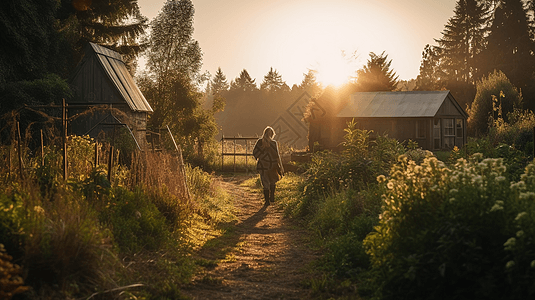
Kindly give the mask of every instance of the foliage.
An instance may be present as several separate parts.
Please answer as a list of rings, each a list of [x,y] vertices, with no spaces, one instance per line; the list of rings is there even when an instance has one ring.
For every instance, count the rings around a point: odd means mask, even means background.
[[[475,78],[479,77],[480,62],[477,61],[478,55],[484,50],[484,39],[486,31],[486,24],[488,21],[488,9],[483,1],[473,0],[457,1],[454,11],[454,16],[449,19],[442,34],[442,38],[437,40],[439,51],[441,55],[440,63],[443,74],[440,78],[444,87],[449,88],[456,83],[460,83],[475,84]]]
[[[198,42],[193,39],[193,26],[194,6],[190,0],[181,0],[177,1],[166,1],[161,11],[152,23],[150,42],[150,52],[148,56],[148,72],[138,80],[140,88],[152,106],[154,111],[149,120],[149,126],[155,130],[168,126],[177,140],[177,143],[184,146],[184,156],[192,160],[196,159],[202,162],[205,158],[204,148],[211,149],[214,137],[217,132],[217,127],[212,111],[207,111],[201,107],[202,94],[198,89],[198,85],[203,79],[200,70],[202,63],[202,52]],[[212,151],[207,151],[207,157],[211,155]]]
[[[527,12],[524,6],[524,1],[520,0],[508,0],[506,1],[500,1],[494,10],[492,22],[487,39],[487,47],[483,54],[482,68],[484,68],[484,74],[489,74],[495,70],[500,70],[510,79],[512,84],[521,90],[526,99],[530,99],[534,96],[533,79],[533,73],[535,69],[535,61],[532,55],[534,48],[533,40],[530,36],[530,29],[527,20]],[[534,109],[533,103],[527,103],[530,109]]]
[[[0,114],[4,114],[10,111],[18,109],[25,105],[29,106],[55,104],[61,104],[61,99],[70,99],[72,95],[70,88],[65,80],[61,79],[58,75],[52,74],[46,74],[40,79],[10,82],[0,86],[0,102],[3,104],[0,110]]]
[[[468,112],[469,116],[468,121],[468,131],[471,136],[484,134],[488,132],[488,128],[494,125],[492,121],[501,118],[507,121],[507,115],[516,108],[520,108],[522,104],[522,96],[517,89],[511,83],[505,74],[500,71],[496,71],[477,83],[477,91],[476,96]]]
[[[0,87],[7,82],[30,81],[40,78],[47,73],[60,70],[60,66],[65,65],[60,55],[62,42],[54,24],[58,2],[54,0],[5,0],[0,3],[0,34],[2,41],[0,48]],[[3,105],[7,103],[2,101]]]
[[[270,93],[277,92],[285,90],[288,92],[289,88],[286,83],[282,80],[282,76],[275,70],[271,67],[269,72],[264,76],[264,79],[260,86],[260,90],[266,91]]]
[[[126,253],[135,253],[144,250],[154,251],[162,248],[169,239],[169,230],[166,225],[165,219],[151,200],[139,190],[133,192],[120,188],[115,188],[113,194],[109,199],[100,216],[101,220],[110,226],[120,249]]]
[[[7,254],[3,244],[0,244],[0,299],[11,299],[15,295],[26,291],[30,288],[23,285],[23,280],[20,276],[22,272],[22,270],[19,265],[11,263],[12,258],[13,257]]]
[[[255,79],[252,79],[247,70],[243,69],[238,77],[231,81],[230,85],[230,89],[233,90],[237,90],[247,92],[255,91],[259,89],[258,88],[255,82]]]
[[[358,77],[356,82],[358,91],[363,92],[392,91],[397,87],[398,77],[396,74],[391,68],[391,60],[388,60],[388,56],[384,52],[379,55],[371,52],[370,57],[365,66],[361,69],[357,71]]]
[[[435,158],[428,156],[420,166],[401,155],[397,165],[391,170],[389,179],[379,175],[378,180],[386,191],[383,197],[383,207],[379,223],[374,232],[367,236],[364,243],[372,262],[370,282],[376,298],[385,299],[445,298],[525,299],[533,296],[533,273],[531,262],[535,257],[525,246],[533,237],[533,233],[520,225],[519,219],[531,224],[531,218],[522,219],[534,209],[531,199],[533,190],[532,181],[534,165],[530,163],[519,182],[508,182],[507,169],[503,159],[484,158],[482,154],[475,154],[468,159],[460,159],[450,168]],[[517,247],[516,238],[523,240]]]
[[[81,50],[90,42],[104,45],[109,48],[122,54],[131,72],[134,73],[136,64],[135,60],[140,53],[146,48],[146,44],[142,42],[142,38],[148,26],[148,19],[141,14],[137,0],[113,0],[107,1],[61,0],[59,10],[58,8],[57,17],[60,29],[69,41],[73,54],[74,63],[78,62],[83,54]]]
[[[71,136],[68,140],[68,151],[70,166],[69,179],[64,181],[62,175],[62,155],[58,148],[53,146],[45,147],[44,162],[40,156],[28,157],[29,151],[24,151],[22,158],[26,165],[25,180],[20,180],[12,168],[8,169],[5,163],[0,164],[0,239],[10,254],[21,264],[25,276],[25,283],[33,288],[24,295],[30,298],[84,298],[94,293],[140,282],[146,286],[130,293],[134,297],[154,297],[172,295],[176,298],[180,295],[178,285],[183,284],[193,276],[193,263],[188,254],[192,243],[205,243],[207,231],[211,237],[216,231],[215,227],[234,218],[231,199],[213,180],[213,176],[197,168],[186,167],[186,174],[193,183],[189,191],[196,196],[189,200],[182,198],[176,190],[176,185],[184,185],[173,173],[177,173],[177,162],[162,154],[147,155],[143,158],[155,167],[148,168],[140,163],[142,156],[135,158],[132,163],[140,169],[119,166],[127,180],[112,180],[113,184],[107,180],[105,169],[93,166],[95,143],[91,138]],[[12,156],[4,156],[7,147],[0,147],[2,163],[7,158],[14,160]],[[154,168],[171,175],[163,178],[154,173]],[[157,177],[142,184],[134,178],[147,179],[153,176]],[[113,297],[121,297],[115,291]]]

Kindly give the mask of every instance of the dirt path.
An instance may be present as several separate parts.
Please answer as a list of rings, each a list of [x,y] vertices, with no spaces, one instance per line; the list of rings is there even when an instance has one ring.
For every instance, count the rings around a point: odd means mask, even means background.
[[[252,193],[240,185],[247,177],[225,178],[221,184],[235,199],[238,221],[227,233],[210,242],[212,246],[201,249],[198,254],[203,261],[212,261],[195,278],[193,283],[183,292],[193,299],[309,299],[310,290],[306,288],[306,280],[309,276],[309,263],[317,257],[317,253],[308,248],[305,244],[303,231],[293,226],[283,215],[276,205],[265,207],[261,195],[257,193]]]

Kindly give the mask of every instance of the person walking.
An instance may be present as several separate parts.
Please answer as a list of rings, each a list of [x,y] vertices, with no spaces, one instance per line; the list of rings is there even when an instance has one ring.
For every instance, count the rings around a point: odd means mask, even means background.
[[[268,205],[274,201],[274,196],[276,183],[284,174],[284,170],[278,148],[278,143],[274,140],[275,132],[273,128],[268,126],[264,129],[262,137],[256,141],[253,151],[253,155],[257,161],[257,171],[259,172],[264,194],[265,201],[265,205]]]

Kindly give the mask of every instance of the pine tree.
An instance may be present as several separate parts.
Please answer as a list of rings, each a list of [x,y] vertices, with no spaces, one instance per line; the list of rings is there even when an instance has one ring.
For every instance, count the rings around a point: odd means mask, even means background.
[[[222,71],[220,67],[219,67],[211,82],[211,91],[213,95],[221,94],[222,93],[228,91],[229,87],[229,83],[227,81],[226,77]]]
[[[422,53],[422,61],[420,67],[420,72],[416,79],[416,89],[423,91],[440,90],[440,82],[442,77],[441,72],[439,68],[440,62],[440,57],[441,49],[431,45],[427,44],[424,49]]]
[[[392,60],[388,60],[388,56],[384,51],[381,55],[377,55],[371,51],[370,58],[367,63],[363,68],[357,71],[358,78],[356,83],[358,91],[362,92],[389,91],[393,91],[397,85],[398,77],[394,71],[390,69]]]
[[[141,14],[137,0],[95,0],[91,1],[81,0],[61,0],[61,5],[57,15],[60,22],[61,30],[70,36],[71,42],[74,49],[77,54],[74,58],[74,63],[77,63],[82,52],[82,48],[86,46],[88,42],[92,42],[103,45],[122,54],[131,71],[135,70],[135,60],[139,53],[145,49],[147,45],[141,42],[140,39],[148,26],[148,19]]]
[[[283,90],[283,89],[287,91],[289,88],[286,83],[282,80],[282,76],[275,70],[271,67],[269,72],[264,76],[264,79],[261,85],[261,90],[269,92],[277,92]]]
[[[307,73],[303,74],[304,76],[302,81],[298,87],[308,92],[312,95],[314,95],[320,91],[321,89],[321,84],[317,82],[316,76],[317,72],[316,70],[309,69]]]
[[[240,73],[240,75],[231,82],[230,87],[231,90],[252,91],[254,91],[258,89],[255,82],[255,79],[252,79],[247,70],[243,69]]]
[[[477,60],[479,55],[484,48],[484,38],[486,31],[486,25],[488,21],[488,13],[483,1],[475,0],[459,0],[456,5],[453,17],[449,19],[442,34],[442,38],[437,40],[439,52],[441,53],[440,68],[443,73],[441,80],[441,85],[447,88],[461,84],[474,85],[476,80],[481,76]]]
[[[535,96],[535,92],[532,86],[535,63],[533,53],[535,49],[533,42],[530,38],[530,33],[525,9],[521,0],[502,0],[497,5],[494,11],[494,17],[487,41],[488,45],[485,54],[485,73],[490,73],[496,70],[501,70],[510,80],[512,84],[520,89],[527,101],[528,108],[534,109],[535,103],[528,103]]]

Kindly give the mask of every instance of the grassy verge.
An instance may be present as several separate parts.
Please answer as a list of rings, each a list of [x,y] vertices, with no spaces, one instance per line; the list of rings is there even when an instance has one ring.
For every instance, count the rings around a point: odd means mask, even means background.
[[[212,175],[186,165],[185,173],[178,172],[176,156],[163,153],[147,153],[129,159],[130,164],[116,164],[109,182],[105,148],[88,138],[70,137],[69,162],[68,180],[62,180],[62,153],[53,147],[45,148],[44,157],[32,157],[24,148],[20,156],[24,166],[22,179],[15,158],[19,156],[15,147],[0,147],[0,216],[1,265],[13,265],[1,279],[9,279],[19,284],[12,287],[12,293],[20,292],[20,297],[30,299],[69,299],[73,298],[114,299],[182,299],[180,288],[189,281],[198,267],[191,255],[193,250],[205,244],[209,238],[223,234],[218,226],[234,219],[233,202]],[[95,166],[95,149],[99,150],[101,163]],[[183,186],[186,180],[189,184],[189,191]]]

